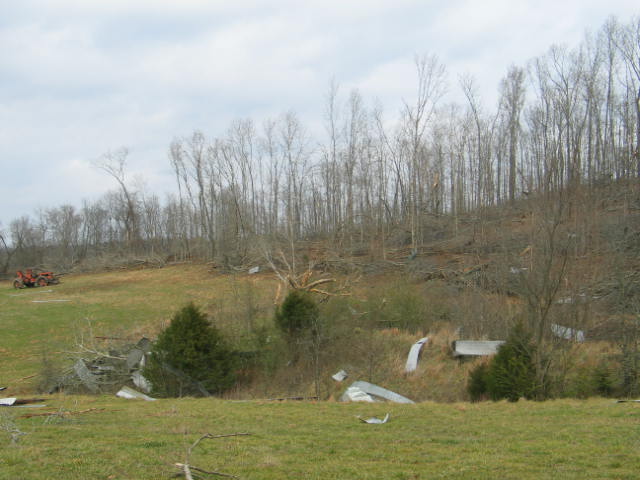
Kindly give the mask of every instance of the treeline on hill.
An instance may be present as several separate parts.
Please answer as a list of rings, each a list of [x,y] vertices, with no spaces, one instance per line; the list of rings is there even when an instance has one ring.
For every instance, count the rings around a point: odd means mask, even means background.
[[[118,184],[118,189],[93,202],[85,201],[80,209],[69,205],[42,209],[34,215],[14,219],[0,234],[0,270],[6,273],[17,267],[45,265],[63,270],[78,266],[96,267],[119,256],[208,260],[231,266],[243,263],[261,247],[280,240],[288,245],[308,239],[325,240],[341,253],[365,252],[376,258],[384,258],[388,248],[407,247],[414,251],[424,244],[437,239],[434,218],[450,232],[466,214],[482,221],[485,210],[535,193],[547,194],[582,185],[590,188],[606,182],[635,178],[640,174],[640,18],[624,22],[610,18],[597,33],[590,34],[575,48],[552,46],[545,55],[531,60],[526,66],[511,66],[499,85],[499,103],[494,109],[483,106],[474,78],[462,77],[457,87],[448,85],[444,67],[435,56],[416,56],[417,88],[414,100],[404,102],[398,120],[391,124],[378,108],[369,108],[355,89],[343,100],[335,83],[329,87],[323,119],[327,134],[324,140],[312,139],[294,112],[256,124],[251,118],[233,122],[225,134],[212,139],[199,132],[173,141],[168,149],[178,192],[163,198],[133,187],[127,176],[127,149],[108,152],[95,163]],[[464,105],[442,103],[444,91],[460,87],[467,101]]]

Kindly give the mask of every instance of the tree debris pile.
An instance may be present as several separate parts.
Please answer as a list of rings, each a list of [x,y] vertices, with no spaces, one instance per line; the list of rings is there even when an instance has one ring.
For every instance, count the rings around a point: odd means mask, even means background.
[[[147,356],[151,350],[151,341],[144,336],[135,344],[127,344],[111,349],[107,352],[85,349],[82,354],[77,356],[75,363],[49,389],[48,393],[62,391],[76,393],[114,393],[124,386],[131,386],[146,392],[150,391],[149,382],[142,376],[141,371],[145,364]]]

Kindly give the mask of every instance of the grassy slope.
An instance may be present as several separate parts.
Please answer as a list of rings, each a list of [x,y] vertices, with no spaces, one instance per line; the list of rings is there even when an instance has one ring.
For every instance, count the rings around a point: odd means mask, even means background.
[[[159,270],[124,271],[89,275],[73,275],[63,278],[61,285],[15,291],[7,281],[0,284],[0,325],[2,329],[0,340],[0,386],[10,385],[19,391],[28,391],[30,382],[15,382],[21,378],[38,373],[41,369],[43,354],[60,360],[69,356],[64,352],[75,349],[76,337],[87,330],[89,319],[95,335],[121,336],[135,342],[144,334],[153,335],[169,320],[175,311],[189,301],[193,301],[209,310],[225,309],[225,304],[237,300],[237,281],[230,277],[211,273],[205,265],[169,267]],[[255,283],[261,295],[272,295],[276,286],[270,277],[245,278],[241,280]],[[33,300],[66,300],[65,302],[33,303]]]
[[[356,479],[499,478],[510,479],[568,478],[627,479],[637,478],[640,460],[637,455],[639,407],[634,404],[618,404],[605,400],[469,404],[365,405],[361,404],[236,402],[205,399],[164,400],[155,402],[130,401],[106,397],[60,397],[46,399],[52,408],[76,411],[93,408],[98,410],[53,421],[40,417],[12,419],[25,434],[16,445],[8,446],[8,435],[0,429],[0,478],[57,479],[148,479],[169,478],[174,471],[172,463],[184,461],[186,448],[204,433],[221,434],[248,432],[252,436],[205,440],[195,450],[190,463],[199,467],[255,479],[303,478],[308,479]],[[356,420],[357,415],[382,415],[391,412],[391,421],[384,425],[367,425]],[[0,411],[0,420],[7,424],[7,415],[15,416],[35,411],[15,408]]]
[[[197,447],[191,462],[202,468],[236,474],[244,478],[278,479],[283,478],[399,478],[636,478],[640,462],[637,454],[639,407],[635,404],[616,404],[608,400],[465,404],[351,405],[332,402],[300,403],[237,402],[205,399],[164,400],[151,403],[122,400],[108,396],[96,397],[47,396],[48,409],[0,409],[0,478],[59,479],[65,478],[144,479],[168,478],[173,471],[171,463],[183,461],[187,446],[204,433],[250,432],[251,436],[206,441]],[[14,381],[39,371],[43,351],[63,359],[65,349],[69,349],[83,319],[91,318],[96,334],[122,334],[136,340],[139,335],[156,331],[178,307],[191,299],[213,311],[230,311],[235,303],[242,301],[242,282],[253,282],[260,305],[269,305],[276,286],[269,276],[235,278],[209,273],[204,266],[183,266],[154,270],[71,276],[53,289],[14,291],[6,283],[0,287],[0,322],[2,326],[0,384],[10,386],[9,394],[31,392],[33,379]],[[104,409],[65,418],[18,418],[25,413],[62,410],[79,411],[91,408]],[[361,424],[354,416],[381,416],[390,411],[391,422],[382,426]],[[9,446],[9,432],[14,423],[24,433],[17,446]],[[64,299],[70,302],[36,304],[32,299]]]

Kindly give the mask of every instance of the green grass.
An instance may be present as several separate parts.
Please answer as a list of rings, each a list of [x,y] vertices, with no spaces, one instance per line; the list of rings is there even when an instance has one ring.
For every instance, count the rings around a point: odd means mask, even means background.
[[[190,463],[199,467],[254,479],[304,478],[309,479],[381,479],[483,478],[522,479],[559,478],[636,479],[640,463],[638,455],[640,408],[633,404],[619,404],[606,400],[466,404],[370,405],[366,404],[237,402],[205,399],[162,400],[154,402],[130,401],[109,397],[72,397],[56,396],[46,400],[52,406],[45,411],[97,409],[90,412],[52,421],[42,417],[26,419],[17,416],[41,410],[11,408],[0,411],[6,424],[9,413],[20,430],[26,433],[16,445],[9,445],[9,435],[0,430],[0,478],[57,479],[148,479],[169,478],[175,471],[174,463],[184,461],[188,446],[204,434],[250,433],[250,436],[203,440],[194,451]],[[357,420],[356,415],[383,416],[387,411],[392,415],[388,424],[368,425]]]
[[[452,404],[424,403],[409,405],[274,402],[191,399],[160,400],[155,402],[129,401],[105,395],[93,397],[55,395],[46,397],[46,409],[0,408],[0,479],[168,479],[176,470],[173,463],[184,462],[187,448],[203,434],[251,433],[246,437],[204,440],[193,453],[190,463],[206,470],[214,470],[253,479],[383,479],[482,478],[519,479],[562,478],[635,479],[640,466],[640,404],[619,404],[604,399],[506,403]],[[0,284],[0,386],[8,386],[7,396],[33,394],[36,378],[21,379],[41,372],[43,353],[61,362],[67,361],[77,334],[91,321],[95,335],[123,336],[135,341],[144,334],[153,336],[187,301],[195,301],[230,330],[241,329],[243,305],[250,296],[261,316],[270,317],[276,286],[272,276],[225,276],[209,272],[205,266],[183,266],[162,269],[66,276],[62,284],[51,288],[16,291],[7,283]],[[384,385],[415,398],[436,383],[455,382],[452,376],[465,367],[451,361],[445,365],[447,341],[436,342],[425,354],[423,370],[405,379],[400,373],[412,335],[390,332],[380,333],[387,343],[399,342],[396,365],[390,372],[399,383]],[[356,415],[381,417],[389,411],[392,420],[386,425],[366,425],[357,420]],[[24,414],[61,411],[78,412],[94,409],[77,415],[21,418]],[[9,431],[15,427],[26,434],[11,446]],[[32,303],[33,299],[62,299],[70,302]]]
[[[2,332],[0,339],[0,386],[11,386],[18,391],[29,391],[34,383],[32,378],[17,383],[18,379],[36,374],[42,369],[42,359],[45,354],[51,359],[63,362],[76,347],[76,338],[82,333],[89,334],[89,324],[94,335],[117,336],[135,342],[143,335],[155,336],[179,308],[191,300],[217,317],[232,305],[241,302],[247,284],[252,286],[261,305],[269,305],[276,286],[272,277],[239,275],[235,277],[210,272],[206,266],[189,265],[157,269],[63,276],[61,284],[44,288],[14,290],[9,282],[0,283],[0,325]],[[34,300],[65,300],[65,302],[33,303]],[[223,323],[233,323],[234,318],[218,318]]]

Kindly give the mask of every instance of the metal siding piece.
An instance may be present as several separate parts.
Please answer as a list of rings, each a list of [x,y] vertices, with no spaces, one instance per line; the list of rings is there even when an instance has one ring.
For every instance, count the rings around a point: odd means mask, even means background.
[[[127,368],[131,370],[137,367],[140,363],[144,355],[144,353],[141,349],[135,348],[128,353],[126,361]]]
[[[144,377],[140,371],[135,371],[132,375],[132,380],[135,386],[143,391],[143,392],[148,393],[150,392],[152,387],[150,382]]]
[[[348,373],[343,370],[340,370],[340,371],[333,375],[332,378],[333,379],[338,382],[342,382],[344,379],[348,377]]]
[[[396,393],[365,381],[356,381],[350,386],[348,390],[353,388],[358,389],[372,397],[377,397],[397,403],[413,404],[413,401]]]
[[[340,401],[345,402],[360,402],[373,403],[376,401],[372,397],[362,390],[360,388],[352,386],[348,388],[340,398]]]
[[[128,399],[142,399],[148,401],[155,401],[156,399],[148,396],[142,393],[128,387],[124,386],[116,393],[117,397]]]
[[[498,352],[498,348],[506,341],[467,341],[459,340],[453,342],[452,347],[454,356],[479,356],[492,355]]]
[[[581,343],[585,341],[585,335],[583,331],[574,329],[560,325],[556,324],[551,324],[551,329],[553,334],[558,337],[567,340],[572,340]]]
[[[83,385],[87,388],[93,393],[97,393],[99,389],[99,386],[93,374],[90,372],[85,363],[81,358],[74,365],[74,370],[78,377],[81,381]]]
[[[13,406],[17,399],[13,397],[9,397],[11,398],[0,398],[0,406]]]
[[[386,423],[389,419],[391,414],[387,413],[383,419],[381,419],[374,417],[367,419],[365,419],[358,417],[362,422],[369,424],[382,424]]]
[[[406,361],[405,372],[409,373],[414,371],[417,369],[417,365],[420,352],[424,344],[428,343],[428,337],[424,337],[416,342],[411,348]]]

